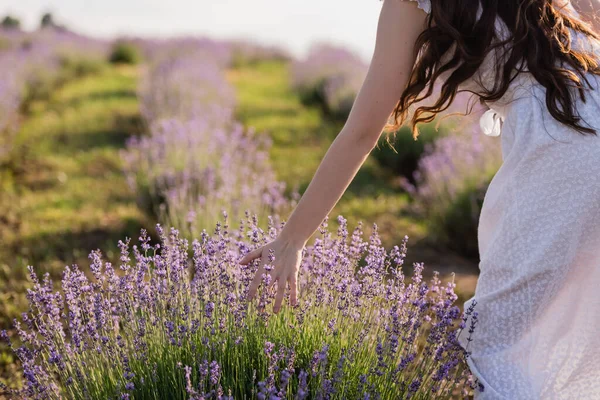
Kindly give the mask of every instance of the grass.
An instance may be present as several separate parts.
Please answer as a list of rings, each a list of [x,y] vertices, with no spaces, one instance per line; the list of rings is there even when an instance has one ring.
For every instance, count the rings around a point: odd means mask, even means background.
[[[137,69],[132,67],[104,68],[99,74],[69,82],[54,93],[49,100],[33,104],[17,138],[16,154],[12,164],[2,167],[3,184],[1,188],[7,205],[0,213],[0,220],[9,221],[0,225],[0,329],[9,327],[12,319],[27,308],[25,291],[28,286],[26,266],[33,265],[39,272],[47,272],[58,279],[64,266],[77,263],[85,267],[89,265],[87,257],[91,250],[99,248],[112,260],[118,254],[117,241],[127,237],[137,236],[141,227],[152,225],[150,218],[142,213],[136,205],[135,198],[124,179],[119,152],[124,147],[127,136],[140,132],[141,127],[136,96]],[[0,353],[0,371],[4,376],[13,362],[12,355]]]

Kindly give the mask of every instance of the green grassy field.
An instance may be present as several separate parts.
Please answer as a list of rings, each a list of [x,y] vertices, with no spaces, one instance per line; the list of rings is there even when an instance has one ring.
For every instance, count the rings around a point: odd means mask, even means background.
[[[112,260],[118,257],[117,241],[126,237],[136,237],[142,227],[152,229],[156,219],[137,208],[135,195],[126,184],[119,155],[130,135],[142,133],[144,128],[139,115],[136,89],[139,72],[137,68],[106,66],[101,72],[69,82],[55,91],[49,99],[32,104],[17,137],[17,147],[12,161],[0,169],[0,329],[9,328],[11,320],[26,310],[27,265],[34,265],[38,272],[48,272],[57,280],[64,266],[74,263],[88,267],[87,254],[98,247]],[[292,189],[297,186],[301,192],[306,188],[329,145],[342,127],[342,123],[326,119],[320,109],[303,105],[290,86],[289,68],[286,63],[273,61],[241,66],[227,72],[238,93],[237,117],[243,124],[273,138],[271,158],[278,175]],[[377,223],[385,246],[398,245],[404,235],[410,235],[408,261],[424,261],[429,272],[436,268],[446,277],[451,270],[459,273],[457,292],[463,301],[472,294],[476,277],[474,263],[430,248],[425,239],[427,234],[424,224],[407,210],[407,197],[400,190],[393,176],[370,157],[332,214],[333,219],[340,214],[348,218],[351,228],[361,219],[368,235],[371,223]],[[9,376],[15,377],[14,360],[7,352],[0,352],[0,379],[7,381]]]

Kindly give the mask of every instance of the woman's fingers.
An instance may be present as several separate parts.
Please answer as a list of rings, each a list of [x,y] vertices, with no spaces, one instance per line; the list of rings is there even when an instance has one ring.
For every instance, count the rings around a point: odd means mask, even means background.
[[[257,291],[263,278],[262,277],[265,271],[264,264],[266,263],[262,262],[253,279],[249,287],[248,294],[247,296],[248,300],[252,300],[256,294]]]
[[[243,265],[247,264],[253,260],[262,256],[263,247],[260,247],[250,252],[243,257],[239,262],[239,264]]]
[[[290,306],[295,307],[297,304],[297,278],[295,274],[291,276],[289,282],[290,286]]]
[[[275,299],[275,304],[273,310],[274,313],[278,313],[280,311],[287,283],[287,279],[280,278],[278,281],[278,286],[277,293]]]

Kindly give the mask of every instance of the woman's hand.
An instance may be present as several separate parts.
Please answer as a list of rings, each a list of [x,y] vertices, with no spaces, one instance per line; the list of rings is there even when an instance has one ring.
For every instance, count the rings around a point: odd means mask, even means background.
[[[253,299],[262,280],[265,272],[265,265],[270,264],[269,259],[269,254],[272,249],[274,258],[273,268],[270,272],[271,280],[271,284],[277,284],[277,291],[273,313],[278,313],[281,307],[287,284],[289,282],[290,292],[290,305],[294,307],[297,303],[297,280],[304,244],[297,244],[284,240],[281,236],[266,245],[252,251],[243,257],[238,263],[245,265],[258,258],[261,258],[261,264],[253,280],[250,285],[248,295],[249,300]]]

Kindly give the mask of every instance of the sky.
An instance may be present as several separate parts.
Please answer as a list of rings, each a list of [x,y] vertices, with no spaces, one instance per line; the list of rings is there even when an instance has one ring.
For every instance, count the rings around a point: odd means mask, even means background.
[[[124,35],[155,36],[203,35],[215,38],[243,38],[252,39],[260,43],[279,45],[288,49],[297,56],[304,55],[312,43],[322,41],[343,46],[353,50],[369,62],[373,52],[378,18],[382,2],[377,0],[164,0],[3,0],[0,4],[0,16],[9,14],[20,18],[25,28],[30,29],[37,27],[41,15],[47,11],[53,12],[56,21],[82,33],[108,38]]]

